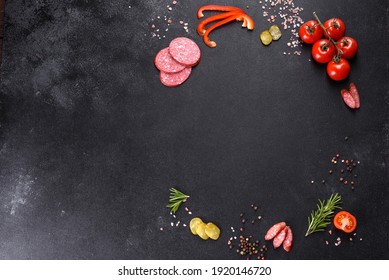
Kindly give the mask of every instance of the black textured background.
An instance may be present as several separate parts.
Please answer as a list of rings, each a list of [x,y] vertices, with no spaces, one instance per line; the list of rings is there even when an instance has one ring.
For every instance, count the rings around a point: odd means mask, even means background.
[[[239,212],[263,215],[262,221],[245,227],[261,239],[268,227],[283,219],[294,229],[294,246],[291,253],[270,249],[267,255],[268,259],[389,259],[388,212],[389,76],[388,1],[293,1],[303,8],[302,19],[310,20],[315,9],[321,18],[340,17],[346,22],[348,35],[357,38],[360,47],[358,56],[351,62],[352,72],[348,80],[334,83],[326,77],[325,67],[310,61],[310,46],[301,47],[301,56],[282,54],[292,50],[286,46],[290,32],[267,48],[258,42],[259,33],[269,27],[258,1],[217,1],[242,7],[251,6],[247,11],[257,23],[254,32],[243,31],[237,23],[226,26],[211,35],[219,45],[214,49],[207,48],[195,32],[197,7],[213,1],[179,1],[170,13],[166,7],[171,1],[126,1],[49,0],[29,1],[6,1],[5,35],[2,71],[0,120],[0,259],[233,259],[238,257],[226,247],[227,239],[232,235],[230,227],[240,228]],[[155,54],[177,36],[187,36],[197,41],[202,51],[202,60],[184,85],[174,89],[161,86],[153,61]],[[357,237],[350,243],[348,234],[320,232],[305,239],[306,219],[318,200],[328,198],[333,191],[343,195],[343,207],[358,217]],[[361,161],[355,192],[337,182],[339,174],[330,176],[331,158],[335,154]],[[218,242],[200,240],[189,233],[187,228],[170,226],[171,221],[187,223],[195,214],[222,227],[222,235]],[[175,221],[166,208],[168,188],[176,186],[192,196],[186,204],[193,213],[192,217],[181,208]],[[350,111],[340,98],[340,89],[347,87],[352,80],[360,90],[362,106],[358,111]],[[152,37],[151,20],[161,25],[156,17],[170,15],[174,21],[163,39]],[[189,23],[189,34],[176,22],[181,19]],[[251,202],[261,207],[256,214],[250,210]],[[340,246],[333,246],[338,236],[343,240]]]

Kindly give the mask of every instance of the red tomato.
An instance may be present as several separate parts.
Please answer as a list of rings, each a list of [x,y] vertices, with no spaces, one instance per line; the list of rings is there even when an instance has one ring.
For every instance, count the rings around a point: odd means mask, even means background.
[[[349,59],[355,56],[358,50],[358,44],[356,40],[350,37],[346,36],[337,41],[338,45],[342,52],[342,54],[341,56],[346,59]]]
[[[340,81],[345,79],[349,76],[350,72],[350,66],[347,60],[340,57],[339,61],[333,61],[335,60],[330,61],[327,65],[327,73],[331,79],[335,80],[336,81]]]
[[[324,23],[324,26],[327,31],[332,39],[335,41],[339,40],[340,38],[344,36],[346,28],[345,24],[344,23],[341,19],[337,18],[333,18],[328,20]],[[325,31],[324,34],[324,35],[327,39],[328,37]]]
[[[300,27],[299,34],[302,41],[308,44],[312,44],[319,40],[323,35],[323,31],[322,27],[318,24],[318,22],[314,20],[309,20],[311,21],[306,22]]]
[[[314,60],[320,63],[327,63],[332,60],[332,59],[335,54],[336,47],[327,39],[320,39],[319,41],[315,42],[312,48],[312,56]]]
[[[353,215],[346,211],[341,211],[335,215],[334,220],[334,224],[336,228],[341,230],[347,233],[351,233],[352,232],[356,229],[357,223],[356,219]]]

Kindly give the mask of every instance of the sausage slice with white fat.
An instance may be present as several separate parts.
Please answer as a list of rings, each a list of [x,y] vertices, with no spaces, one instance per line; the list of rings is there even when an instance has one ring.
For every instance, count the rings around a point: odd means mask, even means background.
[[[287,228],[287,233],[285,239],[283,243],[283,247],[286,252],[290,252],[291,248],[292,248],[293,238],[293,234],[291,229],[288,225],[286,228]]]
[[[270,240],[272,239],[278,234],[286,227],[286,223],[284,222],[279,222],[271,227],[267,232],[265,236],[265,240]]]
[[[273,246],[275,249],[281,246],[283,243],[286,237],[288,231],[288,227],[285,227],[274,237],[273,242]]]
[[[174,87],[180,85],[186,81],[189,77],[191,73],[192,68],[190,67],[188,67],[183,70],[177,73],[166,73],[162,71],[160,73],[160,80],[162,83],[163,84],[168,87]]]
[[[174,60],[175,60],[179,63],[186,66],[186,67],[190,67],[194,66],[199,63],[201,55],[201,53],[200,49],[196,43],[192,40],[188,38],[184,37],[179,37],[172,40],[169,45],[169,51]]]
[[[155,65],[159,70],[169,74],[173,73],[177,73],[185,69],[187,67],[186,66],[179,63],[175,60],[174,60],[169,51],[169,48],[165,48],[161,50],[157,53],[157,54],[154,61]]]

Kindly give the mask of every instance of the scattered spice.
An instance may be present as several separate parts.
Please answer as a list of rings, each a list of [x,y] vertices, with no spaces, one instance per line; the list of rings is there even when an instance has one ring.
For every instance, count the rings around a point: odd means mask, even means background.
[[[170,6],[170,4],[166,5],[167,10],[167,14],[165,15],[159,15],[155,18],[151,19],[151,23],[150,25],[152,29],[151,34],[152,38],[162,39],[166,38],[166,34],[169,30],[169,28],[167,28],[171,26],[175,23],[179,23],[181,25],[187,24],[183,27],[183,30],[187,33],[189,33],[188,22],[184,22],[184,20],[177,18],[174,14],[174,10],[179,7],[177,7],[178,1],[172,1]]]
[[[263,0],[258,3],[263,5],[261,7],[263,11],[262,14],[266,19],[268,23],[272,23],[279,20],[282,27],[286,31],[290,31],[289,38],[287,45],[291,49],[303,46],[298,33],[299,28],[304,22],[298,14],[305,9],[301,7],[296,6],[293,0]],[[294,54],[295,55],[301,55],[301,51],[295,51],[293,52],[288,52],[288,55]],[[286,55],[286,52],[283,54]]]
[[[255,234],[259,234],[259,231],[255,225],[260,223],[256,223],[256,219],[261,220],[262,218],[261,216],[257,216],[257,213],[253,218],[252,213],[256,213],[259,208],[254,202],[250,206],[253,212],[247,212],[249,213],[242,212],[239,214],[240,226],[239,230],[240,234],[239,236],[231,236],[227,241],[227,246],[230,251],[236,252],[236,254],[249,260],[252,259],[264,260],[267,249],[266,245],[260,246],[259,241],[254,239],[253,235]],[[246,231],[245,226],[251,219],[251,226]],[[234,233],[235,231],[234,227],[231,227],[231,232]],[[252,231],[254,234],[250,234]]]

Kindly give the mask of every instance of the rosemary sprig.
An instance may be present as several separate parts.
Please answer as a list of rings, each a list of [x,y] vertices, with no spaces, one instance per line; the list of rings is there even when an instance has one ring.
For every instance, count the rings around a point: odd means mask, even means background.
[[[341,209],[341,196],[337,193],[331,195],[327,201],[319,199],[319,204],[317,204],[317,210],[312,212],[308,220],[308,229],[305,235],[305,237],[315,232],[322,231],[329,225],[334,214],[335,209],[337,208]]]
[[[171,188],[169,189],[170,193],[169,199],[169,203],[166,207],[170,208],[170,209],[172,213],[176,213],[176,212],[182,203],[186,201],[189,196],[174,188]]]

